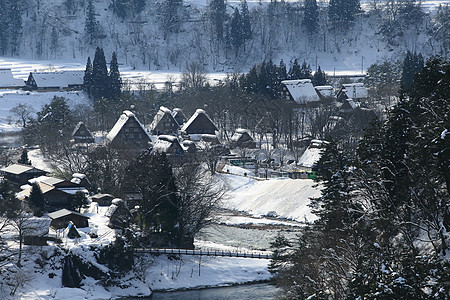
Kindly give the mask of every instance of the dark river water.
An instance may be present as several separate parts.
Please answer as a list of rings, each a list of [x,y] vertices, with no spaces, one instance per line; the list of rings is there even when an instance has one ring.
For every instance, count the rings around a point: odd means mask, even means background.
[[[264,300],[275,299],[276,295],[279,291],[275,286],[263,283],[261,284],[242,285],[229,287],[214,288],[199,290],[195,290],[174,292],[154,293],[151,299],[170,300],[168,299],[199,300],[213,299],[222,300],[239,300]]]

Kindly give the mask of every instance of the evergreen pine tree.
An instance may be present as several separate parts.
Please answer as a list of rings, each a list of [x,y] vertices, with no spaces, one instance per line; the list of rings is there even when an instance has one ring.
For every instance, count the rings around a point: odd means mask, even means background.
[[[36,182],[32,184],[32,188],[28,200],[30,207],[33,209],[35,216],[42,216],[45,209],[45,200],[42,192],[40,187],[39,186]]]
[[[307,65],[304,61],[300,69],[299,79],[313,79],[312,72],[310,65]]]
[[[293,80],[301,79],[302,78],[301,69],[297,59],[295,59],[294,62],[290,68],[288,74],[288,79]]]
[[[281,81],[285,80],[289,77],[287,77],[287,72],[286,65],[283,60],[282,58],[278,67],[278,80],[281,84]]]
[[[321,70],[321,68],[319,65],[317,70],[314,74],[312,80],[313,85],[316,86],[321,86],[326,85],[328,84],[325,72]]]
[[[88,3],[86,11],[85,26],[84,30],[88,43],[92,46],[96,40],[97,36],[97,22],[95,16],[95,9],[93,4],[93,0],[88,0]]]
[[[244,42],[246,40],[250,40],[252,37],[251,24],[250,20],[250,16],[248,8],[247,1],[245,0],[241,0],[241,12],[242,26],[242,30]]]
[[[77,211],[80,212],[80,210],[83,206],[88,204],[88,200],[86,196],[83,192],[79,191],[74,194],[71,201],[71,205],[72,209]]]
[[[22,30],[22,20],[20,2],[18,1],[9,1],[9,31],[11,51],[11,55],[17,55],[19,51],[19,47]]]
[[[8,1],[6,0],[0,0],[0,7],[2,7],[2,9],[0,9],[0,28],[2,28],[2,30],[0,30],[0,53],[2,56],[6,55],[8,46],[8,38],[9,18],[8,9],[4,9],[9,7],[8,6]]]
[[[118,63],[117,59],[117,55],[113,51],[110,65],[109,76],[109,88],[108,92],[109,94],[109,98],[114,99],[116,99],[120,97],[121,91],[121,80]]]
[[[412,53],[408,51],[404,60],[400,84],[401,86],[402,93],[409,91],[413,85],[415,75],[421,71],[423,67],[424,61],[423,63],[423,58],[421,54]]]
[[[357,220],[361,211],[358,207],[352,200],[354,191],[356,187],[353,183],[352,161],[349,154],[333,140],[327,145],[319,161],[320,168],[319,173],[323,180],[323,188],[321,197],[313,200],[315,213],[320,217],[320,222],[326,231],[330,231],[335,230],[343,232],[350,229],[352,224]]]
[[[360,0],[330,0],[328,8],[328,12],[329,18],[332,23],[337,30],[345,30],[349,28],[354,21],[356,16],[360,9]]]
[[[225,33],[224,28],[227,18],[226,7],[226,1],[224,0],[211,0],[210,5],[210,9],[211,21],[213,25],[213,30],[217,41],[221,42],[224,41],[225,36],[224,31]]]
[[[93,68],[90,57],[89,56],[86,65],[85,71],[83,79],[83,87],[88,93],[90,97],[91,94],[91,89],[93,85]]]
[[[18,161],[19,164],[31,165],[31,162],[28,157],[28,152],[26,148],[24,148],[21,155],[20,159]]]
[[[108,94],[107,90],[108,88],[108,72],[106,64],[105,56],[102,48],[98,47],[97,46],[96,50],[93,63],[92,82],[92,90],[91,88],[92,96],[96,99],[102,97],[106,97]]]
[[[235,8],[231,18],[230,31],[231,43],[236,51],[236,54],[244,42],[243,26],[242,21],[241,15],[238,9],[239,8]]]
[[[318,6],[316,0],[305,0],[305,8],[303,20],[303,25],[306,29],[307,33],[311,35],[317,33],[319,25],[319,15]]]

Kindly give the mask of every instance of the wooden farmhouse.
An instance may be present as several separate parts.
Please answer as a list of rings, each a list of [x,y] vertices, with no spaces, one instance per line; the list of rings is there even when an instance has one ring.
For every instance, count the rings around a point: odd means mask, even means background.
[[[145,129],[136,117],[131,111],[125,110],[118,120],[106,137],[107,142],[111,146],[115,148],[128,149],[144,149],[148,147],[151,141],[151,140]]]
[[[14,78],[13,74],[11,69],[0,69],[0,89],[17,89],[25,87],[25,83],[23,80]]]
[[[30,179],[48,174],[46,171],[41,170],[29,165],[18,164],[14,164],[7,167],[1,169],[1,173],[3,174],[4,178],[8,180],[11,184],[18,188],[23,185],[27,184]]]
[[[115,198],[105,214],[105,216],[109,218],[110,220],[108,224],[108,227],[115,229],[121,229],[125,226],[123,225],[128,223],[132,217],[132,215],[127,207],[127,206],[124,200],[117,198]]]
[[[172,112],[172,115],[180,127],[187,121],[186,117],[183,112],[181,108],[174,108]]]
[[[76,126],[72,134],[72,136],[74,143],[94,143],[94,137],[83,122],[79,122]]]
[[[240,128],[236,130],[231,139],[231,146],[235,148],[256,148],[256,143],[249,133],[246,129],[245,129]]]
[[[316,102],[320,101],[319,95],[317,93],[310,79],[303,79],[299,80],[285,80],[281,82],[281,87],[282,93],[285,99],[289,100],[294,101],[298,104],[306,104],[312,102]]]
[[[185,140],[182,142],[182,146],[183,148],[185,153],[195,153],[197,152],[197,148],[195,142],[190,140]]]
[[[341,88],[338,92],[336,98],[337,96],[337,101],[342,102],[347,99],[352,99],[355,101],[362,101],[367,99],[368,97],[368,92],[363,83],[353,83],[349,84],[343,84]]]
[[[161,106],[150,125],[150,133],[154,135],[172,134],[176,134],[180,128],[179,125],[173,116],[172,111],[165,107]]]
[[[109,194],[95,194],[90,197],[93,203],[94,202],[98,203],[98,205],[103,206],[107,206],[111,205],[113,199],[115,199],[115,197],[113,195]]]
[[[339,113],[340,115],[345,114],[351,113],[357,107],[358,107],[357,103],[352,99],[345,99],[342,104],[339,108]]]
[[[214,135],[218,129],[203,109],[197,109],[190,119],[185,123],[181,129],[181,131],[189,135],[194,134],[210,134]]]
[[[89,217],[77,212],[66,209],[62,209],[48,214],[52,221],[51,220],[50,226],[56,229],[66,228],[71,221],[76,227],[80,228],[89,227]]]
[[[70,208],[71,206],[72,194],[67,193],[51,185],[41,182],[38,183],[40,189],[43,195],[45,202],[45,209],[48,211],[54,211],[63,208]],[[24,200],[30,197],[32,188],[30,185],[30,187],[17,194],[18,199]]]
[[[159,137],[158,135],[158,140],[154,143],[153,150],[154,152],[161,153],[166,153],[168,157],[169,156],[181,156],[184,154],[184,150],[175,136],[164,135],[160,135]]]
[[[83,85],[84,75],[84,71],[60,71],[58,72],[30,72],[30,73],[26,82],[26,86],[30,89],[35,90],[81,90]]]
[[[84,193],[88,192],[84,186],[74,183],[70,181],[58,178],[45,176],[41,176],[39,177],[30,179],[29,182],[30,184],[37,183],[41,190],[46,204],[44,208],[48,211],[53,211],[64,208],[70,208],[72,199],[74,194],[79,191]],[[17,194],[18,198],[22,200],[30,197],[32,186],[29,185],[23,190]]]
[[[316,86],[314,87],[318,95],[321,100],[330,100],[334,99],[334,91],[332,86]]]

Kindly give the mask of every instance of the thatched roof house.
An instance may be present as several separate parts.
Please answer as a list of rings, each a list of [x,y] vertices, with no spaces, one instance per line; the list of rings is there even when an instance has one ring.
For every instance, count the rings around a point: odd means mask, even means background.
[[[151,134],[157,135],[166,134],[175,134],[180,129],[179,125],[173,116],[172,111],[162,105],[159,110],[155,116],[149,128]]]
[[[218,129],[209,117],[205,111],[201,109],[197,109],[195,113],[191,117],[183,126],[180,130],[188,134],[210,134],[214,135]]]
[[[106,138],[107,142],[111,146],[116,148],[133,149],[133,148],[138,149],[147,148],[151,140],[145,129],[136,117],[131,111],[125,110],[111,130],[108,134]]]

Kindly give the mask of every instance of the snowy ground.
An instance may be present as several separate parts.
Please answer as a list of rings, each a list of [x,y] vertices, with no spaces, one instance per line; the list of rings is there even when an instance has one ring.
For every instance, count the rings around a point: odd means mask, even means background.
[[[320,197],[320,189],[316,187],[317,183],[309,179],[300,179],[296,180],[285,178],[265,180],[261,181],[250,178],[238,176],[221,174],[230,187],[230,192],[223,204],[224,208],[247,212],[257,217],[268,215],[276,216],[279,218],[291,219],[300,222],[312,222],[317,218],[311,211],[309,206],[310,198]]]
[[[89,105],[91,102],[85,93],[81,92],[31,92],[19,90],[0,90],[0,133],[19,131],[22,129],[20,123],[17,123],[18,117],[11,113],[11,109],[17,105],[22,104],[30,106],[32,109],[32,116],[35,116],[35,113],[41,110],[44,105],[50,103],[54,96],[65,97],[71,107],[73,107],[78,104],[84,104]]]

